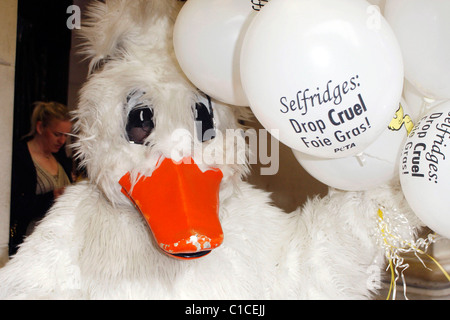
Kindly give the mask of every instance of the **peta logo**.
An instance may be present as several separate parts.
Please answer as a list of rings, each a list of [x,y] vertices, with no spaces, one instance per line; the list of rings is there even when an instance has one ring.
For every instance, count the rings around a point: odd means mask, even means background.
[[[353,148],[357,146],[356,145],[355,143],[352,143],[341,147],[335,148],[334,151],[336,153],[345,151]]]
[[[75,5],[72,5],[67,8],[66,13],[71,15],[67,20],[66,24],[68,29],[72,30],[77,29],[81,29],[81,11],[79,6]]]

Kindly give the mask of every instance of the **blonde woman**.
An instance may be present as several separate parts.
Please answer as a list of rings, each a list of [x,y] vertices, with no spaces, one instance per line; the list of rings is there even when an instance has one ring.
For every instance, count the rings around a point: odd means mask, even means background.
[[[72,161],[66,157],[64,146],[68,135],[71,131],[72,125],[68,109],[65,105],[55,102],[36,102],[31,119],[31,131],[14,147],[13,158],[11,207],[11,214],[10,255],[14,254],[27,233],[27,229],[33,221],[40,220],[51,206],[56,198],[63,193],[65,187],[71,183]]]

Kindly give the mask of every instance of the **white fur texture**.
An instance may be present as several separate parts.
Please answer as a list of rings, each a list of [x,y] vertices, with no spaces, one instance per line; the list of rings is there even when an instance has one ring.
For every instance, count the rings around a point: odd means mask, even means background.
[[[26,241],[16,256],[0,272],[0,297],[11,299],[246,299],[368,299],[378,286],[383,266],[383,251],[377,246],[376,215],[380,201],[391,209],[408,212],[399,189],[383,187],[370,193],[350,193],[334,191],[324,198],[310,200],[302,210],[287,214],[269,205],[269,196],[242,181],[229,197],[221,203],[220,217],[225,236],[223,245],[204,258],[193,261],[179,261],[165,255],[157,248],[145,223],[132,206],[113,206],[93,184],[83,183],[71,187]],[[412,223],[418,222],[411,216]]]
[[[216,102],[213,107],[219,137],[202,145],[214,151],[216,163],[204,161],[205,154],[199,154],[193,128],[192,106],[199,94],[180,71],[174,57],[171,41],[171,30],[179,5],[178,1],[158,0],[107,0],[106,4],[98,3],[91,9],[91,21],[83,30],[88,41],[85,50],[92,60],[92,74],[82,91],[79,106],[75,114],[78,140],[75,145],[77,155],[88,170],[89,180],[70,187],[26,240],[16,255],[0,272],[0,298],[19,299],[358,299],[370,298],[379,286],[381,273],[384,267],[382,241],[377,221],[378,208],[401,214],[407,222],[396,227],[398,232],[412,238],[411,230],[420,224],[407,206],[398,186],[384,186],[369,192],[343,192],[332,190],[326,197],[313,199],[289,215],[272,206],[268,194],[251,186],[242,180],[248,170],[245,160],[246,150],[239,135],[231,142],[219,138],[228,129],[238,128],[233,108]],[[224,234],[224,243],[204,258],[190,261],[175,260],[158,249],[144,220],[120,190],[119,180],[126,172],[152,174],[160,157],[181,157],[192,156],[203,170],[213,167],[219,167],[225,175],[220,190],[220,218]],[[125,131],[126,116],[129,110],[126,100],[127,95],[135,89],[146,91],[144,98],[151,103],[155,116],[155,129],[146,141],[148,145],[134,145],[127,142]],[[237,155],[236,163],[217,162],[232,151]],[[94,71],[103,58],[105,63],[101,69]],[[174,131],[183,135],[174,137]]]

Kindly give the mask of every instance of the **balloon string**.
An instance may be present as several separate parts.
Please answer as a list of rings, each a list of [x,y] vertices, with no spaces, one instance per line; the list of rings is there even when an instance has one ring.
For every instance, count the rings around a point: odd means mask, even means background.
[[[424,115],[426,110],[427,102],[423,99],[422,98],[422,103],[420,109],[420,116]]]
[[[409,242],[401,239],[400,237],[394,235],[389,231],[387,223],[386,223],[383,211],[379,208],[378,214],[380,225],[380,229],[383,240],[386,247],[386,255],[389,262],[389,268],[391,272],[391,278],[390,285],[387,297],[388,301],[392,295],[393,299],[395,299],[396,293],[396,282],[401,275],[403,282],[404,295],[406,299],[408,299],[406,295],[406,284],[404,275],[404,271],[410,266],[403,263],[404,259],[400,256],[398,252],[409,252],[414,251],[415,255],[424,266],[424,267],[428,269],[421,258],[417,254],[417,253],[425,255],[435,263],[450,283],[450,277],[446,270],[439,263],[435,258],[425,252],[430,244],[435,241],[434,238],[429,236],[429,244],[426,240],[422,239],[417,240],[415,245]],[[392,244],[389,240],[394,240],[400,243],[397,245]],[[417,247],[421,245],[425,247],[424,251]],[[399,268],[402,268],[400,276],[398,270]]]
[[[389,300],[392,292],[394,290],[392,289],[396,287],[395,275],[394,272],[393,262],[391,258],[389,258],[389,268],[391,272],[391,278],[390,285],[388,293],[386,300]],[[392,255],[392,250],[391,253]]]
[[[448,273],[437,260],[430,255],[423,252],[419,249],[418,248],[418,252],[425,255],[435,263],[447,279],[450,283],[450,277]]]
[[[382,224],[381,228],[381,232],[383,237],[383,241],[385,244],[389,249],[388,249],[390,253],[389,255],[387,254],[389,264],[389,268],[391,272],[391,278],[390,285],[388,293],[386,300],[389,300],[392,292],[394,291],[393,297],[394,296],[395,298],[396,284],[395,276],[394,272],[393,259],[389,257],[394,256],[392,248],[390,248],[390,245],[387,240],[385,229],[385,228]],[[383,213],[380,208],[378,212],[378,213],[380,221],[384,221],[383,217]]]
[[[357,158],[357,159],[361,167],[364,167],[366,162],[366,158],[364,157],[364,153],[360,153],[354,156]]]
[[[428,110],[431,104],[432,105],[435,101],[435,100],[430,98],[424,97],[422,99],[422,103],[420,113],[421,115],[425,114]]]

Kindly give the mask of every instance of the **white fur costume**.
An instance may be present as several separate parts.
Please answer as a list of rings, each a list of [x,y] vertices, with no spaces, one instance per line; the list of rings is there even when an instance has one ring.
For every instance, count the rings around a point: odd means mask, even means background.
[[[399,224],[397,230],[406,237],[415,237],[409,233],[418,222],[408,208],[398,187],[384,186],[370,192],[343,192],[331,190],[328,196],[311,200],[302,208],[288,215],[270,205],[269,195],[241,180],[248,170],[245,165],[217,162],[210,165],[220,169],[224,175],[220,189],[220,218],[224,235],[224,243],[204,258],[188,261],[177,260],[161,252],[143,218],[121,191],[118,181],[126,172],[151,174],[160,157],[172,158],[190,156],[206,171],[208,167],[195,145],[202,143],[194,139],[192,105],[199,94],[178,68],[174,57],[171,38],[172,26],[180,5],[177,1],[159,0],[109,0],[91,7],[91,21],[83,30],[88,42],[86,51],[92,58],[92,68],[104,61],[104,65],[91,75],[82,92],[78,110],[76,128],[78,139],[76,149],[89,173],[89,180],[70,187],[26,240],[15,257],[0,272],[0,298],[101,299],[322,299],[353,299],[368,298],[378,286],[384,266],[384,253],[378,228],[378,210],[382,205],[386,211],[397,212],[407,219],[408,223]],[[126,99],[128,94],[137,89],[145,91],[144,98],[152,103],[156,125],[145,146],[129,144],[125,135]],[[242,144],[224,142],[219,133],[231,128],[238,128],[232,107],[216,103],[214,109],[218,138],[206,142],[219,156]],[[175,132],[191,133],[191,139],[173,139]],[[241,158],[244,152],[235,152]]]

